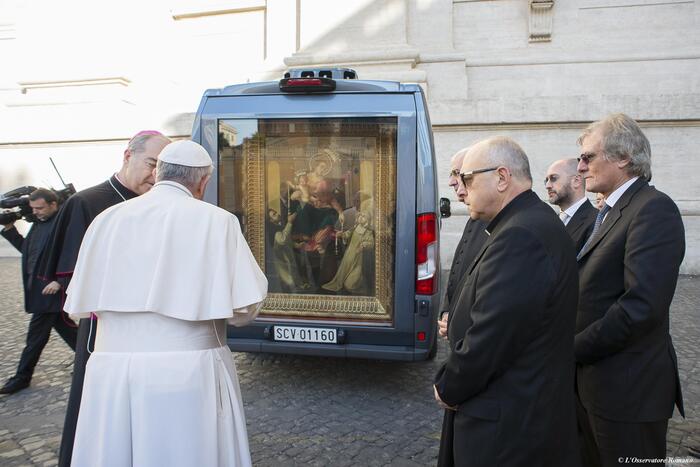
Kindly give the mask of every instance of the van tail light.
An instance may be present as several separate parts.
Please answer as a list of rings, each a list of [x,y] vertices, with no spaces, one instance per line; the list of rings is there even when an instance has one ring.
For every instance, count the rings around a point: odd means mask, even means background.
[[[336,81],[330,78],[320,77],[303,77],[301,78],[285,78],[280,80],[279,87],[282,92],[293,93],[330,92],[336,90]]]
[[[435,293],[437,288],[437,256],[438,252],[437,233],[437,219],[435,213],[425,213],[417,216],[416,235],[416,294],[425,295],[431,295]]]

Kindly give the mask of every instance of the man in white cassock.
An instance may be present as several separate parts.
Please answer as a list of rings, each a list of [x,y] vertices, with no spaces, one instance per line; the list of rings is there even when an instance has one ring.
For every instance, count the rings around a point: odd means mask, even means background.
[[[148,193],[107,209],[92,222],[83,240],[64,310],[74,317],[86,317],[91,311],[98,315],[95,350],[88,361],[71,466],[88,467],[166,466],[170,467],[251,466],[243,406],[234,362],[226,344],[226,321],[240,327],[254,319],[267,292],[267,281],[251,253],[234,215],[201,200],[212,171],[211,158],[203,147],[189,140],[169,143],[161,152],[156,169],[156,184]]]

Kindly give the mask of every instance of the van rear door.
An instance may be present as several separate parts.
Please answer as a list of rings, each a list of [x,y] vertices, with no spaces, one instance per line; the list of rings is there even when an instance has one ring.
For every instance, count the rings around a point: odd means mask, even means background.
[[[412,92],[396,93],[338,93],[301,95],[269,94],[208,96],[200,107],[195,137],[215,158],[216,171],[204,199],[237,214],[246,239],[269,280],[269,295],[254,326],[234,331],[237,336],[257,339],[269,336],[270,324],[312,325],[345,331],[337,344],[370,345],[382,344],[414,346],[415,338],[416,151],[416,96]]]

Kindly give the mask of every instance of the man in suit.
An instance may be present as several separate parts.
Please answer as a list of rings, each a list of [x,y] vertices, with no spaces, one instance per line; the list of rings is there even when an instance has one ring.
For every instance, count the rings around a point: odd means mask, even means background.
[[[556,205],[560,208],[559,216],[575,244],[576,252],[580,251],[592,231],[596,216],[598,212],[588,200],[585,193],[585,184],[582,177],[577,171],[578,160],[573,158],[556,161],[548,168],[545,179],[545,184],[550,204]]]
[[[614,114],[588,126],[577,140],[582,149],[578,169],[585,179],[587,191],[603,193],[605,203],[596,221],[597,227],[578,255],[580,296],[576,324],[575,353],[577,365],[577,393],[587,416],[578,418],[583,430],[589,430],[594,441],[584,448],[591,465],[618,465],[619,458],[662,459],[666,454],[666,428],[675,404],[684,415],[675,352],[669,330],[669,309],[675,290],[680,265],[685,252],[684,229],[679,209],[668,196],[652,187],[647,182],[651,177],[651,152],[649,142],[636,122],[624,114]]]
[[[58,212],[58,199],[54,191],[40,188],[30,193],[29,202],[35,220],[25,239],[16,229],[13,222],[5,225],[0,234],[22,253],[22,273],[26,312],[32,314],[27,331],[26,345],[22,352],[16,374],[8,380],[0,390],[0,394],[11,394],[28,387],[41,354],[49,339],[53,328],[74,351],[76,349],[77,326],[61,309],[60,285],[56,282],[43,280],[36,276],[39,256],[44,252]]]
[[[574,247],[561,222],[553,211],[533,193],[528,158],[520,147],[509,138],[497,137],[482,141],[471,147],[465,158],[460,175],[464,184],[471,218],[487,222],[488,239],[473,262],[466,270],[466,276],[455,294],[448,331],[451,352],[437,373],[434,387],[435,397],[441,407],[455,411],[452,428],[443,432],[443,437],[452,435],[452,456],[441,459],[441,465],[476,466],[577,466],[578,462],[574,398],[572,388],[574,384],[573,339],[578,290]]]
[[[447,327],[450,306],[455,290],[464,274],[464,270],[472,262],[487,238],[485,221],[474,220],[469,217],[466,224],[461,238],[454,255],[447,284],[445,296],[441,304],[439,327],[440,336],[447,337]],[[459,175],[464,158],[469,148],[465,148],[455,153],[451,160],[448,185],[454,189],[459,202],[465,202],[466,191]]]
[[[472,263],[476,255],[480,250],[488,237],[486,233],[486,223],[481,220],[474,220],[468,217],[462,236],[455,252],[450,270],[445,296],[441,304],[440,319],[438,323],[438,332],[442,337],[447,338],[448,323],[454,292],[458,288],[466,268]],[[464,148],[456,153],[451,159],[448,185],[454,189],[459,202],[465,202],[466,191],[460,179],[460,170],[466,154],[469,148]],[[439,454],[439,465],[449,465],[448,459],[452,458],[453,444],[452,446],[453,435],[442,436]],[[444,410],[443,429],[446,433],[452,428],[454,419],[454,410]]]

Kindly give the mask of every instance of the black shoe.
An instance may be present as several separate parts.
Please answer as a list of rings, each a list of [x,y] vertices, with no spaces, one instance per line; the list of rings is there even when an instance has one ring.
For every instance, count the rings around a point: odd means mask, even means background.
[[[30,384],[29,380],[22,379],[15,377],[11,377],[0,390],[0,394],[10,394],[15,393],[23,389],[27,388]]]

